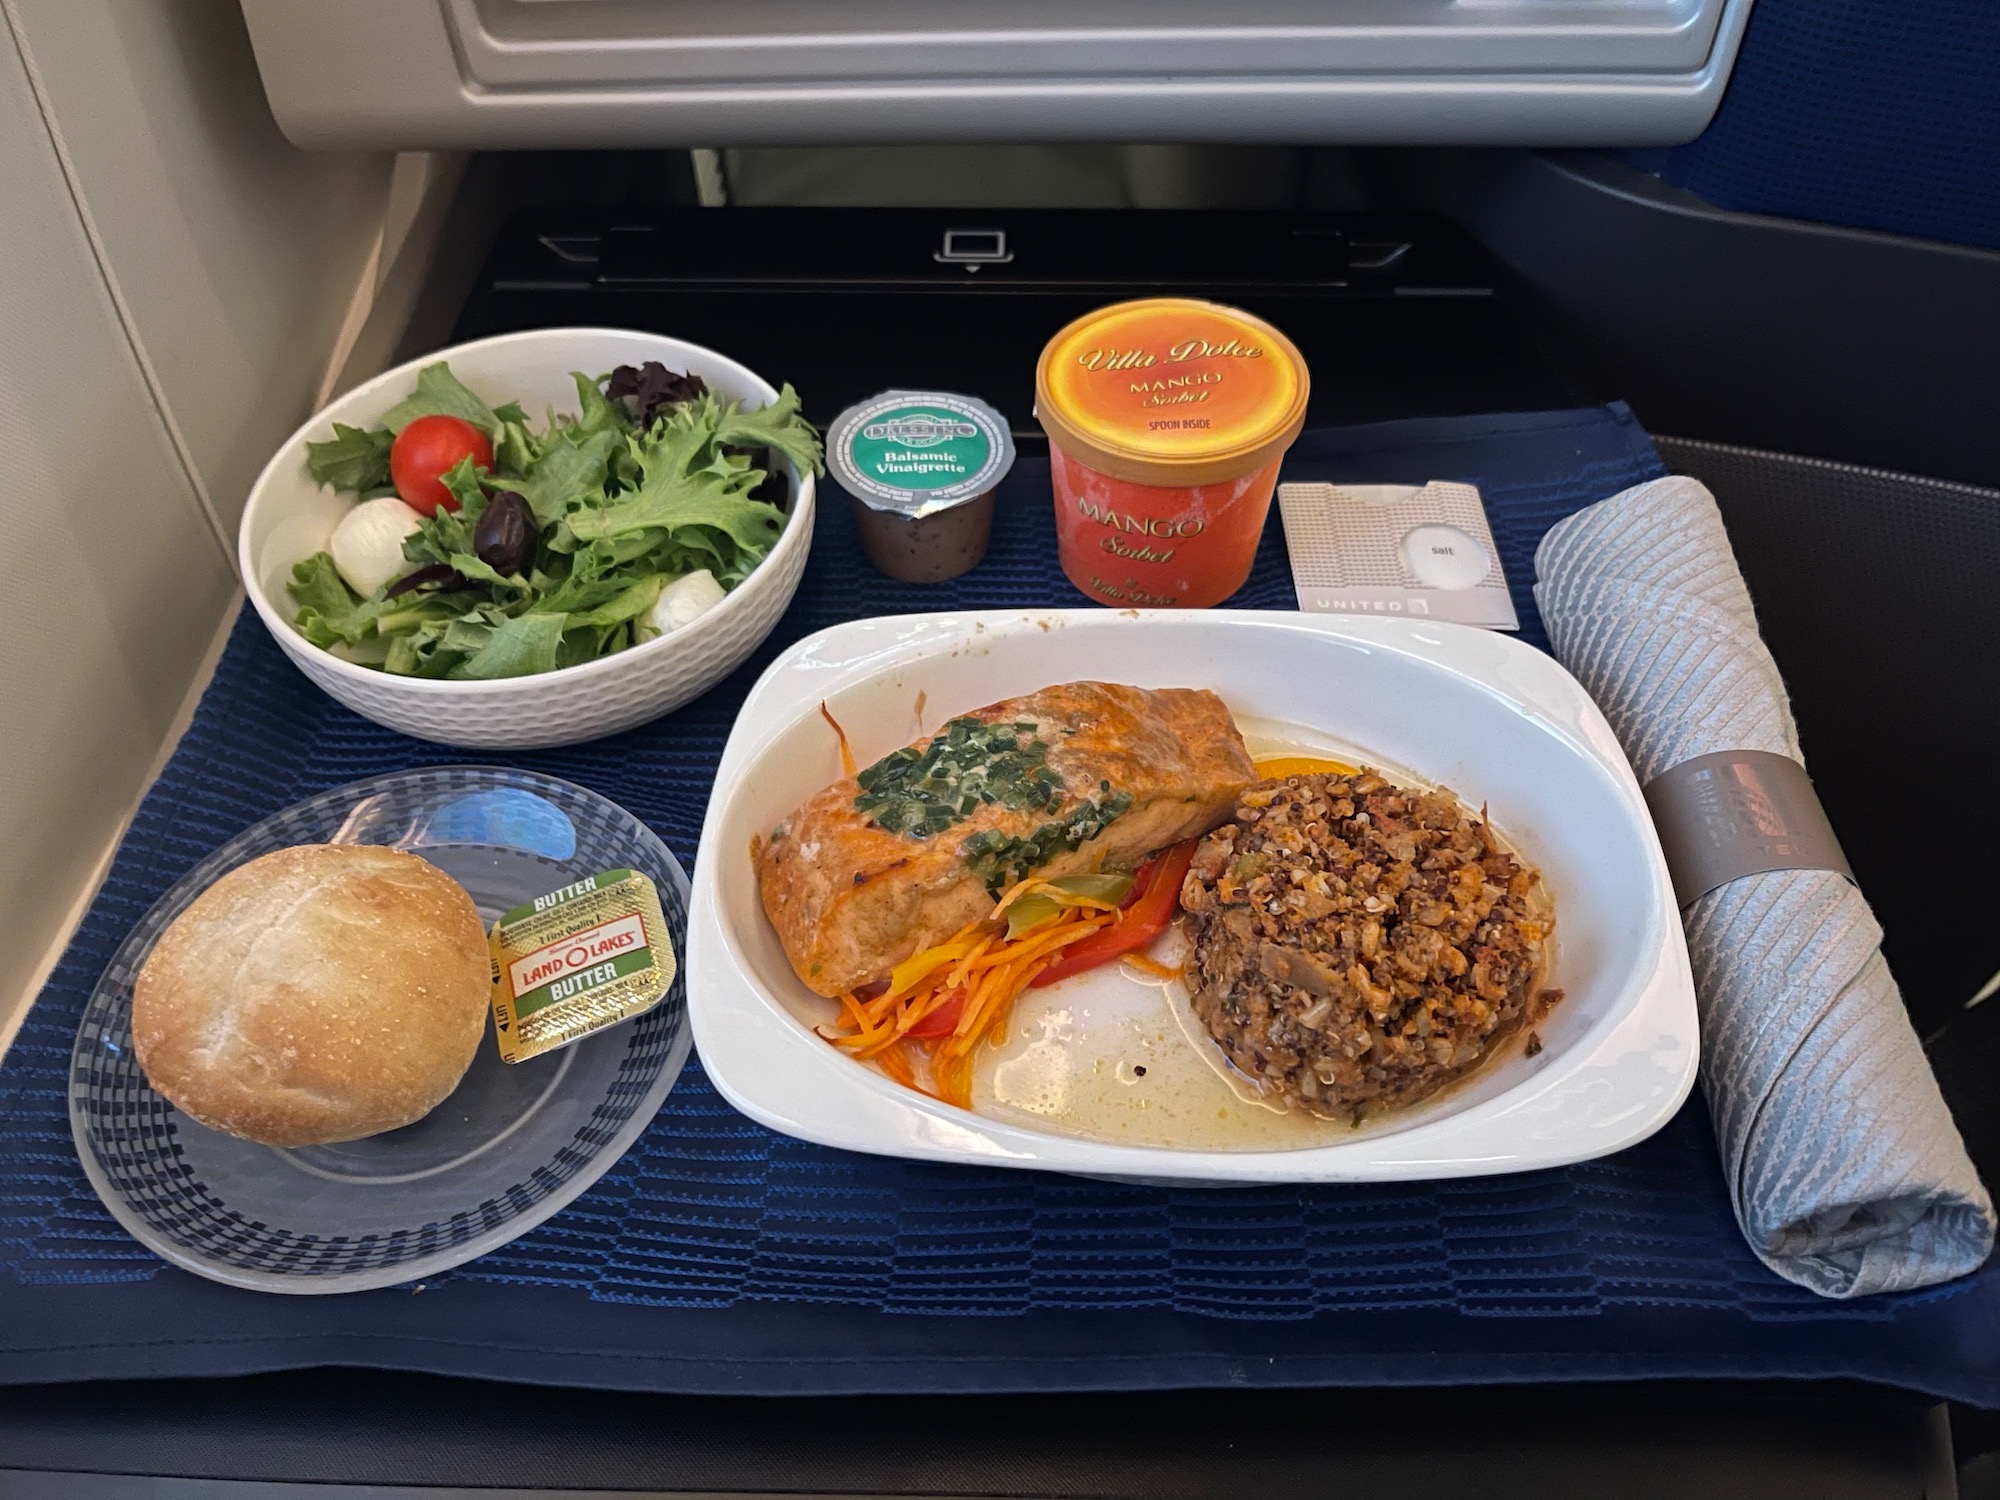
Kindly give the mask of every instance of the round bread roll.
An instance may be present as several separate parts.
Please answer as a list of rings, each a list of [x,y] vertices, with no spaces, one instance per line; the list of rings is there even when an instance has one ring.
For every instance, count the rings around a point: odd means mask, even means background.
[[[138,1060],[154,1088],[202,1125],[276,1147],[351,1141],[406,1125],[426,1115],[454,1090],[477,1052],[490,1000],[491,961],[480,915],[465,890],[437,868],[410,853],[369,845],[304,845],[267,854],[222,876],[165,930],[137,978],[133,1000],[133,1036]]]

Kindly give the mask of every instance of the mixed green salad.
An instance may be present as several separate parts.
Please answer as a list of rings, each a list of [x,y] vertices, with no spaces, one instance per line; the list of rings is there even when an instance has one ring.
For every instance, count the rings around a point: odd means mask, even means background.
[[[517,402],[491,409],[441,362],[422,369],[413,393],[370,431],[336,424],[333,439],[306,445],[312,478],[360,498],[323,550],[296,564],[289,585],[298,629],[313,643],[350,661],[402,675],[462,680],[543,673],[615,653],[684,623],[737,586],[766,557],[786,526],[788,490],[780,455],[802,471],[820,472],[821,444],[788,384],[774,404],[756,409],[715,397],[702,380],[650,362],[595,378],[576,372],[577,414],[551,412],[538,432]]]

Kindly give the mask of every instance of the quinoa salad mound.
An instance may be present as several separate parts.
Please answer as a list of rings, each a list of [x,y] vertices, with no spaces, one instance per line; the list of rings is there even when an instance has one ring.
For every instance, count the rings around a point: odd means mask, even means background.
[[[1504,1039],[1560,1001],[1561,991],[1537,988],[1553,924],[1537,871],[1501,845],[1483,816],[1470,813],[1449,792],[1409,789],[1367,769],[1351,774],[1300,775],[1257,783],[1241,797],[1232,820],[1203,838],[1181,893],[1194,953],[1188,975],[1194,1013],[1234,1066],[1274,1102],[1352,1121],[1419,1100],[1473,1069]]]

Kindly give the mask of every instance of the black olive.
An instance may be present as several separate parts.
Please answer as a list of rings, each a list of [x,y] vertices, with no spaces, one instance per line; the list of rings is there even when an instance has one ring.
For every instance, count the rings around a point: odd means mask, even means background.
[[[533,561],[539,536],[539,526],[532,509],[524,497],[513,491],[499,490],[494,492],[476,525],[473,539],[475,555],[502,576],[523,575]]]

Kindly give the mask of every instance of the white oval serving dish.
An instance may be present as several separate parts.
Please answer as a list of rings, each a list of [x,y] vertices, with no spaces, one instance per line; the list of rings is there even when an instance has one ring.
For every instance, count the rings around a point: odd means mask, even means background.
[[[925,1159],[1139,1179],[1226,1182],[1375,1181],[1501,1173],[1555,1166],[1616,1152],[1652,1134],[1680,1108],[1697,1073],[1698,1031],[1691,973],[1666,868],[1638,786],[1608,724],[1578,683],[1553,659],[1508,637],[1454,625],[1283,612],[1063,610],[893,617],[840,625],[798,642],[772,665],[746,700],[722,759],[696,869],[688,948],[689,1006],[696,1044],[715,1085],[736,1108],[778,1131],[844,1149]],[[1488,806],[1496,826],[1542,871],[1556,911],[1557,942],[1549,980],[1567,996],[1537,1027],[1543,1049],[1532,1059],[1515,1046],[1432,1100],[1300,1149],[1198,1150],[1080,1138],[1016,1118],[966,1112],[899,1085],[820,1040],[810,1028],[834,1010],[797,980],[760,906],[749,843],[841,773],[834,737],[818,713],[822,700],[844,726],[864,766],[917,734],[949,717],[1058,682],[1093,678],[1153,687],[1208,687],[1240,718],[1296,724]]]

